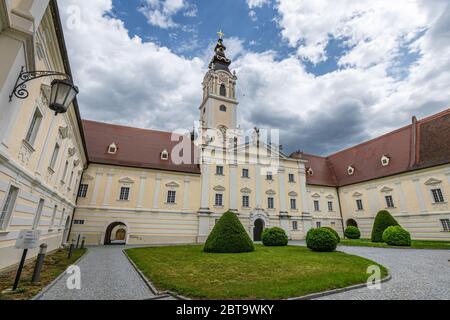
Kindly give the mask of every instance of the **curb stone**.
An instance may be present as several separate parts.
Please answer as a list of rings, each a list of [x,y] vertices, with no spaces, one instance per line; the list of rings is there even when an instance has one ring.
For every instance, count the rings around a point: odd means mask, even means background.
[[[155,297],[146,300],[159,300],[163,298],[170,297],[170,296],[178,300],[192,300],[188,298],[177,294],[167,290],[165,291],[159,291],[153,284],[143,273],[139,268],[132,260],[128,255],[126,252],[127,249],[122,250],[122,251],[130,263],[148,287],[150,290],[155,296]]]
[[[285,300],[311,300],[319,298],[336,294],[340,293],[354,290],[364,288],[367,286],[367,283],[362,283],[364,284],[360,284],[351,286],[344,288],[340,288],[322,292],[316,293],[311,294],[299,297],[289,298]],[[390,281],[392,278],[390,271],[387,268],[388,274],[388,275],[380,281],[380,284],[383,283]]]
[[[67,268],[60,274],[59,274],[57,278],[56,278],[49,284],[45,287],[35,296],[30,300],[38,300],[57,283],[60,279],[64,277],[66,272]],[[86,248],[87,251],[77,260],[72,264],[70,265],[76,265],[84,259],[89,253],[89,248]]]

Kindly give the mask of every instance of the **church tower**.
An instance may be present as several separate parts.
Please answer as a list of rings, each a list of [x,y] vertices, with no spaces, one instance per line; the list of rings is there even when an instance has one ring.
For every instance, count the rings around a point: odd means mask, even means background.
[[[204,78],[203,85],[203,99],[200,108],[200,119],[203,129],[217,129],[224,131],[237,128],[237,107],[238,103],[236,99],[236,84],[237,78],[235,74],[230,72],[229,67],[232,61],[225,56],[226,48],[223,43],[223,32],[218,33],[219,38],[215,48],[215,54],[209,65],[209,70]]]

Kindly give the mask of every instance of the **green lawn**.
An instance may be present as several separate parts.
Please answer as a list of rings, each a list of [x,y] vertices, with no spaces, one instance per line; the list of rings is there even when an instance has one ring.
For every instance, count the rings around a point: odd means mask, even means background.
[[[412,244],[411,247],[402,247],[390,246],[384,243],[373,243],[368,239],[364,239],[352,240],[346,239],[341,241],[339,245],[350,246],[378,247],[389,248],[400,248],[423,249],[446,249],[450,250],[450,241],[439,241],[417,240],[412,240]]]
[[[2,293],[3,291],[12,287],[16,275],[17,269],[14,269],[0,274],[0,300],[27,300],[32,298],[40,292],[40,291],[54,280],[72,264],[78,260],[86,251],[86,249],[75,249],[71,258],[72,259],[67,259],[68,251],[61,249],[53,253],[46,256],[45,258],[43,267],[41,273],[41,282],[34,284],[30,282],[33,274],[35,263],[35,259],[30,263],[24,266],[18,288],[15,293]]]
[[[255,252],[236,254],[210,254],[202,252],[202,246],[191,246],[136,248],[127,250],[127,253],[153,284],[160,290],[169,290],[185,296],[201,299],[278,299],[301,296],[309,294],[366,282],[369,276],[366,272],[368,266],[376,263],[363,258],[346,254],[341,252],[325,253],[315,253],[304,247],[293,246],[283,247],[265,247],[257,244]],[[383,276],[387,275],[386,269],[382,267]]]

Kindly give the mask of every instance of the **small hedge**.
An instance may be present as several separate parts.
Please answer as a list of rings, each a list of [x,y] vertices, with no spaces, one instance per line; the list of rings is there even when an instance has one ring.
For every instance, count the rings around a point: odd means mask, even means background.
[[[269,228],[264,230],[262,234],[262,241],[265,246],[287,246],[288,242],[288,237],[283,229],[276,227],[272,227],[274,228]]]
[[[333,232],[328,229],[324,228],[318,228],[316,229],[311,229],[307,234],[306,239],[307,247],[313,251],[322,252],[331,252],[336,250],[337,244],[337,239],[333,233]]]
[[[349,239],[360,239],[361,235],[360,231],[357,227],[351,226],[350,226],[346,228],[344,234],[345,232],[345,237]]]
[[[377,215],[375,219],[371,236],[371,241],[374,242],[384,242],[383,239],[383,232],[390,226],[399,226],[398,222],[395,219],[388,211],[384,210],[381,210]]]
[[[338,243],[340,243],[340,239],[341,240],[339,235],[337,231],[330,227],[324,227],[322,228],[327,229],[329,230],[334,234],[336,238]]]
[[[214,227],[207,240],[204,247],[204,251],[210,253],[232,253],[251,252],[255,250],[253,242],[250,238],[242,224],[235,213],[229,211],[224,214]]]
[[[389,245],[394,246],[411,246],[411,237],[409,232],[399,226],[390,226],[383,232],[383,236],[382,237],[384,242]]]

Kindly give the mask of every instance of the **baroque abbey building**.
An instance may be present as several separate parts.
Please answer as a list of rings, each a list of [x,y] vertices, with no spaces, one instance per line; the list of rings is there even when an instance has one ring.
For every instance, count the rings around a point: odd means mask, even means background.
[[[48,245],[49,252],[84,236],[88,245],[203,243],[223,212],[234,211],[252,238],[259,241],[264,228],[276,226],[283,228],[291,240],[302,240],[310,228],[329,226],[341,234],[347,225],[358,225],[364,238],[369,238],[375,216],[379,210],[388,209],[414,239],[450,240],[450,109],[421,120],[414,118],[411,124],[372,140],[326,157],[298,152],[286,156],[275,141],[276,133],[270,132],[270,144],[265,131],[255,128],[248,136],[242,133],[237,122],[239,107],[236,95],[237,76],[230,70],[231,61],[226,57],[223,39],[219,38],[212,61],[203,82],[203,92],[199,91],[199,129],[188,135],[127,127],[85,120],[81,120],[76,99],[66,114],[56,116],[48,108],[51,78],[41,78],[28,84],[28,99],[8,99],[22,70],[52,70],[71,75],[70,67],[56,1],[0,0],[0,269],[16,264],[22,252],[14,248],[20,230],[40,230],[40,242]],[[38,248],[29,253],[30,258],[37,254]]]

